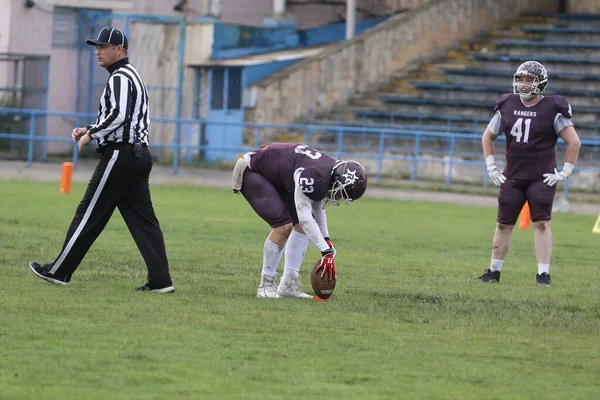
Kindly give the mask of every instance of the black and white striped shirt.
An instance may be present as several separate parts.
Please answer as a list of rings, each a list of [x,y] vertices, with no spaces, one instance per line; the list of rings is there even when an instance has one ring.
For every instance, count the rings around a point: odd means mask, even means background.
[[[136,139],[148,146],[148,128],[150,124],[149,113],[149,103],[146,87],[141,77],[134,67],[129,63],[128,58],[123,58],[107,68],[110,75],[101,97],[96,123],[88,127],[88,134],[94,139],[98,139],[98,145],[104,145],[108,142],[117,142],[133,143]]]

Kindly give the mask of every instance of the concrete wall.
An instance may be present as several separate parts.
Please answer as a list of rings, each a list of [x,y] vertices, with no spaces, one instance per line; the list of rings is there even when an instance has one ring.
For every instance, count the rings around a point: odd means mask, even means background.
[[[125,11],[158,15],[180,16],[181,14],[172,10],[175,1],[134,0],[135,2],[124,0],[52,0],[30,9],[24,7],[21,1],[11,0],[0,0],[0,51],[29,54],[41,54],[50,56],[48,101],[48,110],[70,112],[85,110],[86,93],[82,93],[80,104],[76,104],[77,95],[78,53],[76,48],[56,48],[52,46],[52,28],[53,20],[52,5],[103,7],[120,6],[115,11]],[[129,27],[130,57],[132,64],[140,71],[148,86],[177,87],[179,38],[179,25],[132,22]],[[152,117],[174,117],[177,101],[176,90],[150,90]],[[73,118],[48,117],[46,125],[47,136],[60,137],[68,136],[75,123]],[[171,142],[174,134],[174,124],[157,124],[152,125],[154,142]],[[182,108],[184,117],[191,117],[192,89],[185,90]],[[68,145],[50,143],[47,150],[51,153],[59,153],[71,150]],[[82,87],[87,88],[87,58],[84,54],[82,66]],[[97,88],[92,95],[92,112],[96,112],[101,88]],[[192,88],[192,71],[185,69],[184,88]],[[11,77],[11,70],[7,72],[0,62],[0,84]],[[104,75],[95,64],[93,70],[101,76],[99,83],[104,83]],[[123,20],[114,20],[114,26],[123,28]],[[192,6],[205,0],[189,0]],[[8,32],[5,45],[4,31]],[[5,18],[11,23],[4,23]]]
[[[250,122],[283,124],[290,123],[303,116],[311,109],[327,110],[338,104],[344,104],[354,95],[368,91],[386,82],[392,72],[410,65],[424,58],[429,58],[457,43],[489,30],[494,24],[514,17],[523,12],[556,12],[558,1],[554,8],[545,0],[431,0],[424,6],[393,17],[388,21],[353,39],[335,46],[318,55],[294,65],[256,84],[257,90],[257,103],[255,108],[246,110],[245,120]]]
[[[567,5],[567,13],[591,13],[600,14],[600,0],[568,0]]]
[[[288,2],[286,9],[287,13],[291,15],[299,29],[307,29],[333,23],[345,22],[345,1],[339,0],[339,5],[328,3],[324,4],[319,0],[305,0],[301,2]],[[221,0],[221,21],[229,23],[254,26],[263,26],[264,18],[272,14],[273,6],[273,0]],[[357,0],[357,19],[366,19],[398,12],[402,10],[409,9],[421,6],[429,0]]]
[[[13,2],[11,13],[11,20],[13,24],[11,28],[9,46],[9,52],[27,54],[50,55],[48,102],[48,109],[52,111],[74,111],[76,92],[77,61],[77,49],[52,49],[52,14],[43,9],[34,7],[30,9],[26,8],[21,2]],[[55,117],[48,117],[46,121],[46,129],[47,135],[56,137],[60,136],[67,137],[74,126],[74,121]],[[55,143],[48,143],[48,152],[58,152],[69,151],[68,146]]]
[[[11,0],[0,0],[0,53],[7,53],[9,48],[9,39],[11,23],[10,14],[11,16]],[[7,87],[11,81],[11,77],[9,74],[13,66],[8,62],[0,62],[0,87]],[[0,92],[0,102],[8,93],[4,92]]]
[[[0,0],[0,52],[50,55],[48,110],[69,112],[85,109],[86,100],[83,92],[80,102],[76,104],[78,54],[77,49],[52,48],[52,38],[53,6],[82,7],[110,10],[123,13],[151,14],[165,16],[182,16],[182,12],[172,10],[177,0],[52,0],[36,1],[36,5],[29,10],[21,0]],[[156,86],[177,87],[178,27],[169,25],[164,26],[134,22],[130,28],[130,57],[133,64],[141,73],[148,85]],[[222,22],[262,26],[265,16],[272,12],[273,0],[221,0],[221,18]],[[172,90],[160,91],[151,91],[152,116],[175,117],[176,92]],[[67,136],[76,122],[70,118],[48,117],[47,122],[47,135],[52,136]],[[329,17],[322,18],[322,6],[318,5],[301,6],[304,11],[298,11],[299,23],[330,23]],[[192,104],[192,70],[186,68],[184,79],[183,117],[190,117]],[[167,142],[173,139],[174,124],[157,124],[153,124],[154,141]],[[192,20],[202,16],[208,8],[209,0],[188,0],[187,18]],[[357,0],[382,2],[384,12],[388,7],[393,11],[394,7],[409,7],[426,0]],[[12,66],[0,65],[0,85],[5,85],[12,75]],[[81,87],[87,88],[87,57],[83,56]],[[68,147],[61,144],[49,144],[49,152],[69,151]],[[96,110],[99,94],[97,89],[92,96],[92,112]],[[209,32],[201,32],[202,42],[210,42]],[[122,28],[123,21],[115,21],[115,26]],[[94,71],[100,69],[94,65]],[[185,58],[190,59],[189,52]]]
[[[11,23],[11,0],[0,0],[0,53],[4,53],[8,51],[9,39]]]

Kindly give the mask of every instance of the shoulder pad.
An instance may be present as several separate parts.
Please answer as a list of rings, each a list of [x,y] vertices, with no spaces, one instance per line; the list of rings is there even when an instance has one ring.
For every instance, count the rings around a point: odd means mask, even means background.
[[[566,99],[562,96],[557,95],[553,96],[554,103],[557,107],[560,113],[566,118],[571,119],[572,117],[572,110],[570,105]]]
[[[514,94],[512,94],[508,93],[510,94],[505,94],[503,95],[497,100],[493,110],[495,114],[498,110],[499,110],[503,103],[504,103],[511,98]]]
[[[298,183],[302,192],[313,201],[320,201],[324,199],[329,189],[330,181],[323,178],[319,171],[316,168],[308,167],[301,172]]]

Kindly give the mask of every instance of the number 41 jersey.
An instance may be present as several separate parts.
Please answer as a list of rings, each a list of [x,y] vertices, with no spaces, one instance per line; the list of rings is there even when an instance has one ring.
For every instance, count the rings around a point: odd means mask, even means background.
[[[557,119],[561,116],[567,119],[571,120],[571,107],[564,97],[555,95],[545,96],[535,105],[528,107],[523,104],[518,94],[508,94],[502,96],[495,105],[494,112],[499,112],[501,117],[499,134],[505,133],[506,139],[506,165],[503,173],[507,178],[520,179],[542,179],[544,173],[553,172],[557,165],[555,148],[558,138],[558,133],[555,128]]]
[[[264,177],[279,190],[285,190],[293,193],[295,187],[294,174],[299,168],[303,168],[299,180],[301,190],[313,201],[322,201],[331,187],[331,173],[336,160],[317,150],[306,145],[295,143],[274,143],[255,151],[250,160],[250,171],[258,173]]]

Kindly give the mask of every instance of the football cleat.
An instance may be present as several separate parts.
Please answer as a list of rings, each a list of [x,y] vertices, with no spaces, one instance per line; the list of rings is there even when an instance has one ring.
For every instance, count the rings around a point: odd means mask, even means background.
[[[479,277],[478,280],[484,282],[496,283],[499,282],[500,278],[501,271],[493,271],[490,269],[486,269],[488,270],[485,270],[484,274]]]
[[[309,295],[301,290],[302,284],[296,271],[290,274],[283,276],[280,282],[279,288],[277,290],[277,294],[281,297],[291,297],[312,299],[313,296]]]
[[[544,286],[551,286],[551,278],[550,274],[546,273],[541,273],[543,274],[537,274],[536,277],[536,281],[537,285]]]
[[[277,292],[278,289],[275,280],[276,276],[270,277],[271,276],[262,275],[256,297],[259,298],[281,298]]]

